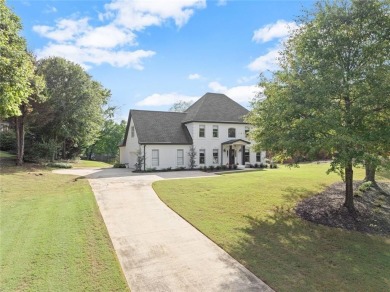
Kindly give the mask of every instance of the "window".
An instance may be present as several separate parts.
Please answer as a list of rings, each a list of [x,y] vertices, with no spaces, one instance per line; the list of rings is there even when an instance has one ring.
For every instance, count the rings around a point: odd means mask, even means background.
[[[159,150],[154,150],[156,149],[152,150],[152,166],[159,166]]]
[[[184,165],[184,150],[182,149],[178,149],[177,152],[177,165],[180,166]]]
[[[261,154],[262,153],[258,152],[256,154],[256,162],[261,162]]]
[[[218,127],[219,126],[215,125],[213,127],[213,138],[218,138]]]
[[[218,156],[218,149],[213,149],[213,164],[218,164],[219,161]]]
[[[234,128],[229,128],[228,131],[228,137],[231,138],[235,138],[236,136],[236,129]]]
[[[199,137],[203,137],[204,139],[205,135],[205,125],[199,125]]]
[[[249,136],[249,132],[250,130],[249,126],[245,126],[245,137],[247,138]]]
[[[249,149],[246,148],[244,154],[244,162],[250,162],[250,154]]]
[[[135,130],[133,125],[131,128],[131,137],[134,137],[135,133]]]
[[[204,149],[200,149],[199,152],[199,164],[205,164],[205,151]]]

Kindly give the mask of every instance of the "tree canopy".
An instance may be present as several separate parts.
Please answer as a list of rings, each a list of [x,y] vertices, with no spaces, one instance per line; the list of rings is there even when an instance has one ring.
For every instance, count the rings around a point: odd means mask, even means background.
[[[34,65],[31,56],[28,54],[25,40],[18,34],[22,28],[20,20],[5,4],[5,0],[0,0],[0,117],[5,118],[22,115],[19,107],[23,102],[27,103],[29,97],[33,90],[30,84],[34,74]]]
[[[390,61],[390,26],[389,1],[361,0],[351,1],[321,1],[316,4],[314,10],[306,13],[299,19],[300,25],[286,43],[280,59],[280,69],[269,78],[262,77],[259,85],[264,88],[265,101],[261,95],[253,104],[253,110],[247,120],[256,126],[252,136],[257,143],[256,148],[270,150],[278,154],[283,158],[314,154],[322,149],[327,151],[333,155],[332,170],[340,173],[346,182],[346,199],[344,204],[350,212],[354,212],[352,181],[353,181],[353,164],[361,162],[367,154],[380,155],[389,150],[390,138]]]
[[[74,154],[78,154],[84,148],[94,144],[98,137],[104,121],[104,111],[103,107],[107,104],[108,100],[111,95],[110,91],[106,89],[98,82],[93,80],[91,76],[85,72],[81,66],[62,58],[56,57],[45,59],[38,61],[38,72],[44,76],[46,83],[46,93],[49,99],[37,108],[38,113],[40,118],[36,122],[36,127],[40,129],[40,135],[45,139],[54,139],[57,143],[62,143],[63,153],[63,158],[71,158]]]
[[[169,111],[174,112],[185,112],[192,104],[192,102],[190,101],[179,100],[173,104],[169,110]]]

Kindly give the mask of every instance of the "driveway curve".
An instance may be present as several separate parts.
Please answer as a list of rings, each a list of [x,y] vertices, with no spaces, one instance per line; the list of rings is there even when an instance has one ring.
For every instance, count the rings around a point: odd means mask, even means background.
[[[165,179],[206,176],[212,176],[212,174],[207,174],[196,171],[172,172],[148,174],[135,174],[126,169],[69,169],[53,171],[56,173],[71,174],[87,178],[93,190],[100,210],[127,281],[131,291],[274,291],[214,243],[169,208],[159,199],[151,186],[154,181]]]

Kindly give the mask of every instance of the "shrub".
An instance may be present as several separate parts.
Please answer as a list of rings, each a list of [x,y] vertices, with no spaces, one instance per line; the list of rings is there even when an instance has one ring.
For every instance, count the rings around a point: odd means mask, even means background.
[[[112,166],[115,168],[126,168],[126,164],[118,163],[116,163]]]
[[[256,162],[254,165],[254,168],[258,168],[259,166]]]
[[[145,172],[152,172],[156,171],[156,168],[146,168]]]
[[[237,169],[237,165],[235,163],[233,166],[233,169]]]
[[[53,163],[49,163],[45,166],[56,168],[61,168],[68,169],[73,167],[72,164],[68,163],[58,162],[51,162]]]
[[[226,170],[227,168],[227,166],[226,165],[222,165],[221,168],[222,170]]]
[[[221,168],[221,166],[219,165],[215,167],[216,170],[220,170]]]
[[[232,169],[232,165],[230,163],[228,166],[229,171],[230,170]]]
[[[358,190],[362,192],[366,192],[368,190],[372,187],[372,182],[370,181],[366,181],[368,182],[364,182],[359,186]]]
[[[11,131],[11,130],[9,131],[0,133],[0,150],[6,151],[15,150],[16,150],[16,135],[15,131]]]
[[[169,167],[165,170],[170,171],[172,170],[172,167]]]
[[[215,167],[212,165],[210,165],[209,168],[210,171],[213,171]]]

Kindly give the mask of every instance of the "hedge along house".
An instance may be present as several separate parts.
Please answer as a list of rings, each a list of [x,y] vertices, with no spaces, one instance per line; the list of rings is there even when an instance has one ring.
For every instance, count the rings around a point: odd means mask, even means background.
[[[236,164],[241,168],[248,164],[262,163],[265,159],[265,152],[253,152],[250,148],[251,143],[248,139],[248,134],[250,130],[250,125],[244,121],[244,117],[249,111],[223,94],[207,93],[182,113],[156,111],[130,110],[125,136],[123,142],[120,146],[120,163],[128,164],[130,168],[134,168],[139,154],[144,158],[143,170],[154,168],[158,169],[188,167],[190,162],[189,153],[191,146],[195,146],[196,154],[195,163],[197,167]]]

